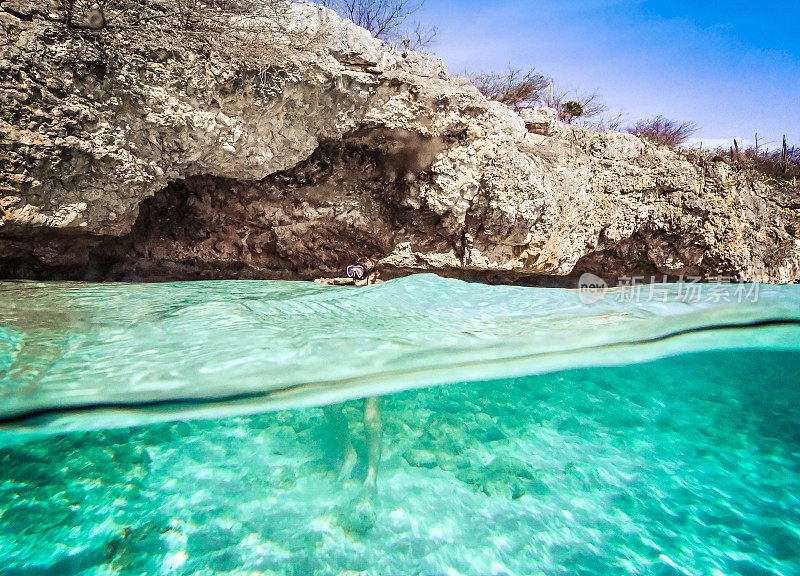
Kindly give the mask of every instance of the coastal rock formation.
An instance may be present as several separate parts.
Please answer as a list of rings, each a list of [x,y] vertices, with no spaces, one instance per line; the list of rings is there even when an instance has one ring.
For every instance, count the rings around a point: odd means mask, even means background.
[[[722,157],[667,149],[615,131],[595,132],[557,122],[550,109],[515,111],[482,97],[467,81],[449,75],[439,59],[390,47],[325,8],[306,2],[290,4],[256,61],[157,27],[129,10],[107,8],[107,28],[65,27],[58,8],[5,0],[0,5],[0,45],[0,277],[139,279],[242,277],[305,278],[338,271],[356,255],[382,258],[390,275],[422,270],[509,282],[525,275],[567,277],[588,270],[612,281],[621,275],[731,277],[780,283],[800,280],[800,197],[748,176]],[[232,16],[229,25],[232,34],[253,24]]]

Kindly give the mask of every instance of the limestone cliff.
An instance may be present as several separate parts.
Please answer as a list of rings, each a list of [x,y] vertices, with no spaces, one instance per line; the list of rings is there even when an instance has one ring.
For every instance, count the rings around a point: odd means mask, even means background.
[[[65,27],[57,7],[4,0],[0,5],[0,277],[131,279],[222,277],[306,278],[339,270],[357,254],[383,258],[390,272],[421,270],[505,280],[524,275],[565,276],[588,270],[610,279],[623,275],[731,275],[771,282],[792,282],[800,279],[800,199],[789,191],[776,189],[737,170],[723,158],[666,149],[614,131],[596,133],[556,122],[548,109],[518,113],[482,97],[468,82],[449,75],[439,60],[410,51],[398,51],[313,3],[292,3],[257,62],[236,58],[188,35],[167,33],[139,15],[149,5],[143,0],[118,10],[106,7],[108,26],[101,30]],[[251,25],[231,16],[230,31]]]

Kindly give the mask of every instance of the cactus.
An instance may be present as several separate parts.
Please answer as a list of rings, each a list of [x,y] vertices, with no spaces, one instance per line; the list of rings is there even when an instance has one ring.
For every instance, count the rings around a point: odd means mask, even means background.
[[[788,175],[789,169],[788,154],[788,150],[786,138],[784,134],[783,138],[782,147],[781,161],[783,168],[784,173]]]

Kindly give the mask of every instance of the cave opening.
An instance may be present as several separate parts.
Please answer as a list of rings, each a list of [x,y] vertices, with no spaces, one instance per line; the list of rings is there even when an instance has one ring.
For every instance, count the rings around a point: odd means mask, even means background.
[[[112,281],[161,281],[207,279],[307,279],[339,272],[359,256],[379,258],[388,254],[402,238],[411,241],[421,250],[449,249],[448,241],[438,231],[441,225],[439,215],[406,204],[403,195],[428,167],[437,150],[406,134],[371,133],[362,131],[350,135],[345,141],[323,142],[308,159],[285,171],[278,172],[258,181],[232,179],[198,174],[174,182],[142,201],[130,231],[122,236],[93,235],[77,230],[39,229],[24,236],[0,236],[0,279]],[[410,272],[397,270],[389,275],[400,275]]]

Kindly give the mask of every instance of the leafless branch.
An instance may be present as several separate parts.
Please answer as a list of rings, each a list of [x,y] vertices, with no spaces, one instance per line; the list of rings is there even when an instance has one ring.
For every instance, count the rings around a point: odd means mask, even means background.
[[[590,128],[606,110],[606,106],[601,102],[598,93],[571,93],[563,91],[553,93],[552,107],[557,111],[559,119],[568,123],[576,122]],[[569,102],[576,102],[582,106],[582,112],[579,117],[571,113],[570,106],[565,109],[565,105]],[[541,105],[546,105],[546,101],[541,101]]]
[[[550,84],[548,79],[532,70],[526,71],[509,67],[507,71],[503,73],[475,74],[469,75],[470,80],[484,96],[507,105],[515,109],[534,107],[540,101],[543,90]]]
[[[619,113],[615,116],[607,115],[602,115],[594,121],[586,124],[587,127],[598,132],[608,130],[619,131],[623,131],[626,121],[625,117],[623,113]]]
[[[333,9],[343,17],[368,30],[377,38],[406,48],[417,49],[426,47],[432,44],[436,35],[436,28],[411,21],[412,16],[422,7],[424,0],[324,0],[324,5]]]
[[[684,143],[696,132],[698,128],[696,124],[692,122],[684,122],[680,123],[668,119],[660,115],[650,119],[640,121],[628,128],[628,132],[656,143],[674,147],[678,146]]]

